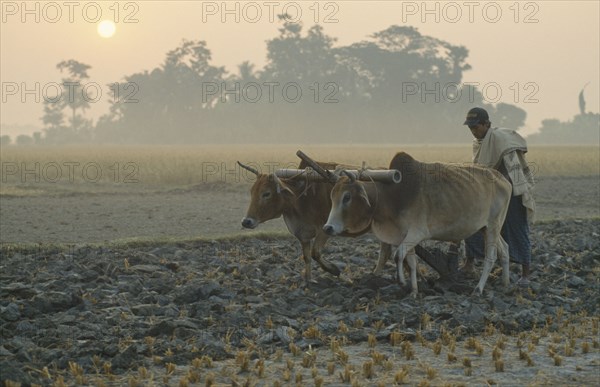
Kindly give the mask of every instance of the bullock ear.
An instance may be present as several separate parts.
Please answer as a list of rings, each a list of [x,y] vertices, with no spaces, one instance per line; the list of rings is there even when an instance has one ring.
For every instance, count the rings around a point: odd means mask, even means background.
[[[279,178],[275,175],[271,175],[276,185],[276,190],[278,194],[281,194],[295,196],[295,195],[292,189],[285,183]]]
[[[287,195],[291,197],[295,197],[295,194],[293,190],[286,184],[280,181],[279,180],[278,188],[278,192],[282,193],[283,195]]]

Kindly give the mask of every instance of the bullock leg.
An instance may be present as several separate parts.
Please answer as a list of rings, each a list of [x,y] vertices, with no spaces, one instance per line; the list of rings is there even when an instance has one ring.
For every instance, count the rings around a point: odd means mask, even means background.
[[[412,293],[411,293],[413,297],[416,297],[418,293],[417,274],[417,257],[415,253],[414,248],[408,246],[414,246],[414,244],[410,245],[405,243],[401,243],[398,248],[396,256],[395,256],[397,268],[398,278],[400,282],[403,286],[407,284],[404,276],[403,267],[403,262],[405,257],[408,257],[408,263],[410,268],[410,272]]]
[[[403,263],[404,259],[406,255],[406,251],[403,255],[401,252],[400,247],[399,245],[394,254],[394,259],[396,264],[397,278],[401,285],[405,286],[406,285],[406,281],[404,276]]]
[[[322,269],[336,276],[339,276],[341,272],[337,266],[326,260],[322,258],[321,251],[328,239],[330,237],[322,231],[319,230],[314,241],[311,253],[312,258],[319,264]]]
[[[499,242],[501,237],[500,234],[500,227],[489,226],[485,228],[485,257],[481,276],[479,282],[474,291],[478,291],[480,295],[482,294],[488,277],[495,262],[497,257]]]
[[[303,258],[305,265],[305,276],[304,276],[307,287],[311,280],[312,280],[311,267],[311,241],[309,240],[300,240],[301,245],[302,249]]]
[[[379,256],[377,264],[373,271],[373,274],[378,275],[380,275],[387,261],[391,255],[392,253],[392,245],[385,243],[381,242],[380,245]]]
[[[413,298],[416,298],[418,293],[417,272],[417,256],[414,249],[411,249],[408,253],[407,259],[410,267],[411,279],[412,291],[411,295],[412,293]]]

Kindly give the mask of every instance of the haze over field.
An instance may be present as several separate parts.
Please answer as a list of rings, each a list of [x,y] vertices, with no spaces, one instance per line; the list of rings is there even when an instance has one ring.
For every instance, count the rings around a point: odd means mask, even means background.
[[[595,1],[481,2],[367,2],[363,1],[315,2],[163,2],[145,1],[52,3],[1,1],[1,75],[2,81],[1,134],[15,140],[19,134],[36,135],[31,139],[22,138],[20,143],[66,143],[89,142],[130,143],[331,142],[462,143],[470,141],[470,135],[461,124],[466,111],[475,104],[489,108],[494,125],[512,127],[527,135],[543,130],[541,135],[530,139],[538,143],[598,143],[600,43],[599,3]]]

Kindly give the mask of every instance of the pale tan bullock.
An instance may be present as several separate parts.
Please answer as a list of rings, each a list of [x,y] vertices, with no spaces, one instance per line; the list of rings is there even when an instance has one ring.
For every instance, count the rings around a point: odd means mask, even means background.
[[[416,275],[416,257],[413,249],[422,241],[430,239],[457,242],[470,236],[481,229],[485,229],[485,258],[481,277],[476,289],[481,294],[498,254],[503,270],[503,282],[507,287],[509,283],[509,269],[508,246],[500,234],[512,192],[510,183],[497,171],[475,165],[463,165],[419,162],[404,152],[399,152],[392,160],[389,168],[401,171],[403,180],[398,184],[388,184],[357,181],[352,174],[339,178],[331,193],[332,207],[323,231],[330,235],[355,232],[370,227],[379,240],[385,243],[398,246],[398,277],[403,283],[402,262],[407,254],[411,273],[412,292],[415,297],[418,291]]]

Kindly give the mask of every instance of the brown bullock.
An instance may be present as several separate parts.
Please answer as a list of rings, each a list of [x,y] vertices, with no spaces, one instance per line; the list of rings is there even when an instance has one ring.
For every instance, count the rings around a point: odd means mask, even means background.
[[[323,230],[323,226],[326,222],[331,206],[330,192],[333,187],[333,183],[325,181],[308,181],[300,175],[294,178],[279,178],[274,174],[261,174],[255,169],[238,162],[240,166],[257,175],[256,181],[251,188],[251,200],[246,215],[242,220],[242,227],[254,230],[260,223],[282,216],[290,233],[298,239],[301,245],[303,258],[305,263],[305,279],[307,283],[311,280],[311,257],[326,271],[337,276],[341,273],[339,268],[322,257],[321,252],[329,237]],[[392,247],[382,242],[379,254],[379,262],[386,262],[392,251]],[[340,233],[341,236],[355,237],[370,231],[368,224],[364,229],[357,229],[349,233]],[[332,163],[317,163],[326,169],[335,169],[338,164]],[[301,161],[298,169],[304,169],[308,166],[305,161]],[[379,272],[383,265],[378,263],[377,267]]]

